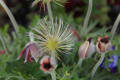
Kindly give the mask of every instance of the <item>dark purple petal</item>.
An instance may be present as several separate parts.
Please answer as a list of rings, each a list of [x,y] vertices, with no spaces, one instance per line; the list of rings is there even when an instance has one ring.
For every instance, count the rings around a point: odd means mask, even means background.
[[[116,73],[118,71],[118,67],[113,67],[115,68],[111,68],[111,72],[114,73]]]
[[[113,55],[111,59],[113,60],[111,64],[109,64],[109,67],[112,68],[117,67],[118,63],[118,56],[117,55]]]
[[[105,58],[102,63],[100,65],[101,68],[104,69],[108,67],[105,65]]]
[[[117,48],[114,46],[112,46],[112,50],[115,50]]]
[[[105,62],[105,58],[103,61],[100,65],[101,69],[109,68],[110,69],[112,73],[114,73],[118,71],[118,60],[120,57],[120,56],[114,55],[111,57],[109,56],[106,60],[110,61],[109,65],[106,65]]]

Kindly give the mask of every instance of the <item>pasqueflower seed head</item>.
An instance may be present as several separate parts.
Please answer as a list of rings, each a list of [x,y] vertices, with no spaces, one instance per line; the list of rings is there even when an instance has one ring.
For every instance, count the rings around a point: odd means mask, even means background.
[[[40,47],[40,48],[43,52],[44,53],[51,53],[49,54],[53,53],[53,55],[57,55],[54,53],[69,53],[71,50],[74,44],[74,41],[72,32],[70,28],[69,29],[69,25],[66,26],[64,25],[62,20],[57,20],[57,19],[53,22],[48,20],[45,18],[44,20],[40,20],[35,28],[33,28],[33,32],[35,36],[36,41]]]

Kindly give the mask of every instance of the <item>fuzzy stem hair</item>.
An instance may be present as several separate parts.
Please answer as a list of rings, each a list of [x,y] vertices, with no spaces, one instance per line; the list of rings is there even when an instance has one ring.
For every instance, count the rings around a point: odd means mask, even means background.
[[[12,13],[5,3],[4,0],[0,0],[0,3],[2,7],[3,7],[10,19],[13,25],[14,29],[17,35],[18,33],[18,25]]]
[[[53,20],[53,16],[51,6],[50,2],[47,2],[47,8],[49,17],[52,22]]]
[[[80,58],[77,65],[80,67],[82,66],[83,59],[81,58]]]
[[[111,31],[111,36],[112,34],[111,39],[112,40],[114,36],[118,26],[120,22],[120,14],[119,14],[115,22]]]
[[[85,35],[87,35],[87,30],[86,32],[88,24],[92,10],[93,0],[89,0],[89,4],[86,16],[84,22],[83,27],[83,31],[85,31]]]
[[[103,53],[102,52],[101,57],[95,66],[93,67],[91,75],[91,80],[93,79],[96,72],[98,68],[103,61],[105,56],[105,53]]]
[[[55,71],[53,71],[49,74],[51,74],[52,80],[56,80],[56,76]]]

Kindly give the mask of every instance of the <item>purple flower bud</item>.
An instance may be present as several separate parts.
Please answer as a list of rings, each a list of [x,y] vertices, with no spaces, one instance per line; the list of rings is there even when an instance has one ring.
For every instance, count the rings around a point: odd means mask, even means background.
[[[33,59],[37,62],[40,56],[42,56],[42,53],[40,53],[40,50],[37,44],[35,43],[28,43],[22,52],[21,52],[19,57],[17,58],[19,59],[24,55],[25,56],[25,60],[24,63],[26,63],[28,61],[33,62]]]
[[[78,54],[79,54],[80,58],[84,58],[82,59],[86,58],[91,57],[91,56],[95,51],[95,46],[93,41],[92,38],[90,38],[86,41],[80,46]]]
[[[100,37],[99,36],[98,41],[96,45],[96,50],[97,48],[98,53],[107,53],[107,52],[112,50],[112,48],[114,48],[112,45],[111,41],[110,41],[108,36],[103,37],[105,38]]]

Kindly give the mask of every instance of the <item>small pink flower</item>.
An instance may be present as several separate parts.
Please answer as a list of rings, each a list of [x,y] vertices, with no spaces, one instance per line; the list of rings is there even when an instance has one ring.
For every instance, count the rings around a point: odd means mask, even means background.
[[[101,37],[98,38],[98,41],[96,45],[96,48],[99,53],[105,53],[111,50],[112,50],[112,45],[111,41],[110,41],[108,36],[104,36],[103,38]]]
[[[90,38],[82,44],[79,49],[79,53],[78,53],[80,57],[80,58],[84,59],[85,58],[91,57],[91,56],[95,51],[95,46],[92,38]]]
[[[76,36],[79,41],[81,40],[81,38],[78,32],[76,31],[78,30],[72,29],[72,32],[74,36]]]
[[[39,46],[35,43],[28,43],[21,53],[20,52],[20,56],[17,58],[19,59],[24,55],[25,55],[25,59],[24,63],[26,63],[28,61],[33,62],[33,59],[37,62],[40,56],[42,56],[41,52],[40,54]]]
[[[0,52],[0,56],[6,53],[6,51],[5,50],[1,50]]]
[[[56,66],[56,62],[55,58],[47,56],[45,56],[41,59],[40,63],[41,65],[40,69],[44,71],[46,73],[53,72],[51,71],[55,70]]]

